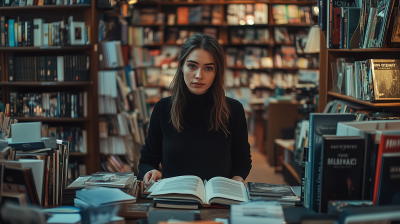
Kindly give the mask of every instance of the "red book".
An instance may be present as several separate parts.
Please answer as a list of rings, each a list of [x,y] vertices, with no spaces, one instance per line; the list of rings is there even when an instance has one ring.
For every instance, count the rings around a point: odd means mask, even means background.
[[[188,24],[189,22],[189,7],[177,7],[177,24]]]
[[[395,153],[400,152],[400,136],[392,135],[382,135],[380,140],[380,144],[379,146],[377,160],[376,171],[374,187],[374,191],[373,200],[374,204],[377,204],[378,194],[379,190],[380,176],[381,172],[382,158],[383,154],[388,153]]]
[[[340,26],[341,8],[339,7],[335,7],[334,10],[333,14],[334,18],[334,22],[333,24],[334,26],[332,31],[333,33],[333,48],[337,49],[339,48],[340,40]]]

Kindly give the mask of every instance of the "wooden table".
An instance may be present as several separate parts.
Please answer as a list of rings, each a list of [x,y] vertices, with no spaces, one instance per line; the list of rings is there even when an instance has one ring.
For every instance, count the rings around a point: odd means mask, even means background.
[[[158,208],[154,208],[153,205],[153,200],[145,199],[139,199],[139,203],[149,203],[151,204],[150,211],[183,211],[187,212],[188,211],[192,211],[196,213],[199,212],[201,220],[213,220],[217,218],[228,219],[230,215],[230,209],[214,208],[201,208],[197,210],[182,209],[178,209]],[[135,224],[137,223],[137,219],[126,219],[126,224]]]

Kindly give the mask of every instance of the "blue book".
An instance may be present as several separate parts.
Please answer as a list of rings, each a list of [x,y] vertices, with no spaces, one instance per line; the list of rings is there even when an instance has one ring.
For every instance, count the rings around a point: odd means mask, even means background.
[[[9,29],[9,47],[13,47],[15,46],[14,39],[14,19],[10,19],[8,20],[9,26],[8,25]]]
[[[343,121],[352,121],[356,119],[355,115],[351,114],[331,113],[332,114],[324,113],[310,113],[309,144],[309,158],[308,175],[307,186],[306,190],[308,201],[306,207],[316,212],[320,211],[319,210],[319,198],[318,190],[320,185],[320,181],[319,170],[321,165],[322,145],[323,139],[323,135],[336,135],[337,123]]]

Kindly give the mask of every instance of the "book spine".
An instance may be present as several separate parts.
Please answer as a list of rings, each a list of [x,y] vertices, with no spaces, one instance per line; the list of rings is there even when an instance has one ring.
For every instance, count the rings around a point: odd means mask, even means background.
[[[16,112],[17,108],[16,106],[17,102],[17,92],[10,92],[9,95],[10,111],[10,115],[11,117],[16,116]]]
[[[15,31],[14,24],[15,24],[14,19],[9,19],[8,21],[9,25],[8,23],[9,31],[9,47],[14,47],[15,45],[14,41],[15,39],[14,34],[15,36],[14,29]]]
[[[27,46],[32,46],[32,21],[26,21],[26,32],[27,30],[26,36],[27,40],[26,43],[27,41]]]
[[[8,55],[7,58],[7,65],[8,77],[8,81],[10,82],[15,81],[14,78],[14,55]]]
[[[340,8],[341,12],[340,17],[340,39],[339,43],[340,49],[343,49],[344,47],[344,9],[346,8]]]
[[[5,33],[6,23],[5,19],[6,20],[5,16],[0,16],[0,29],[1,37],[0,46],[4,47],[6,46]]]
[[[344,39],[344,49],[350,49],[350,37],[347,35],[349,35],[348,28],[348,15],[349,11],[347,7],[344,11],[344,35],[343,33]]]
[[[43,46],[49,46],[49,32],[48,34],[49,28],[49,23],[43,23]]]
[[[310,179],[312,171],[312,167],[310,166],[309,165],[307,170],[306,171],[307,181],[306,196],[305,194],[306,198],[307,204],[306,202],[306,207],[311,210],[311,189],[312,191],[311,184],[311,179]],[[310,117],[309,128],[310,131],[309,136],[310,141],[309,142],[308,157],[308,161],[312,161],[313,147],[312,145],[314,136],[313,129],[314,122],[312,121],[315,119],[312,119],[313,115],[311,113]]]
[[[340,24],[341,8],[337,7],[334,7],[333,10],[333,23],[331,28],[333,28],[334,29],[329,31],[332,32],[332,36],[331,45],[332,48],[337,49],[339,48],[340,36]]]
[[[305,201],[306,183],[307,179],[306,178],[306,163],[308,160],[308,146],[306,147],[304,147],[302,162],[302,171],[301,188],[301,203],[304,207],[306,205]]]
[[[24,35],[23,37],[24,25],[22,24],[25,24],[21,21],[19,21],[18,24],[18,44],[19,48],[21,46],[23,46],[23,39]]]
[[[4,34],[5,41],[5,45],[3,46],[8,47],[9,45],[9,27],[7,21],[5,21]]]

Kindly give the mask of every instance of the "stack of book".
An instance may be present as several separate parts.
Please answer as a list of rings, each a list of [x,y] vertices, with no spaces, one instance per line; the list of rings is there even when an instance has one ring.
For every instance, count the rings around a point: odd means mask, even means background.
[[[67,185],[69,161],[69,142],[58,140],[56,148],[44,148],[45,146],[41,141],[34,145],[31,141],[29,144],[38,146],[42,145],[42,147],[32,147],[26,148],[26,143],[16,143],[10,144],[15,152],[12,157],[13,160],[1,160],[0,163],[4,170],[3,185],[4,192],[9,192],[20,199],[17,200],[21,201],[26,201],[28,205],[40,205],[44,206],[57,205],[61,204],[62,198],[62,189]]]
[[[244,25],[249,24],[247,25],[260,24],[268,24],[268,5],[264,3],[258,3],[254,4],[229,4],[227,8],[227,23],[230,25]]]
[[[129,193],[135,196],[139,190],[139,183],[133,173],[126,173],[128,172],[120,173],[98,172],[91,175],[83,175],[77,178],[77,179],[64,189],[64,193],[65,197],[63,197],[62,204],[65,205],[74,205],[75,201],[77,197],[77,191],[84,189],[91,189],[94,187],[99,187],[116,188],[126,193]]]
[[[300,202],[300,197],[296,195],[290,185],[274,184],[262,183],[248,182],[247,185],[250,200],[276,201],[277,201],[284,207],[294,207],[297,202]]]

